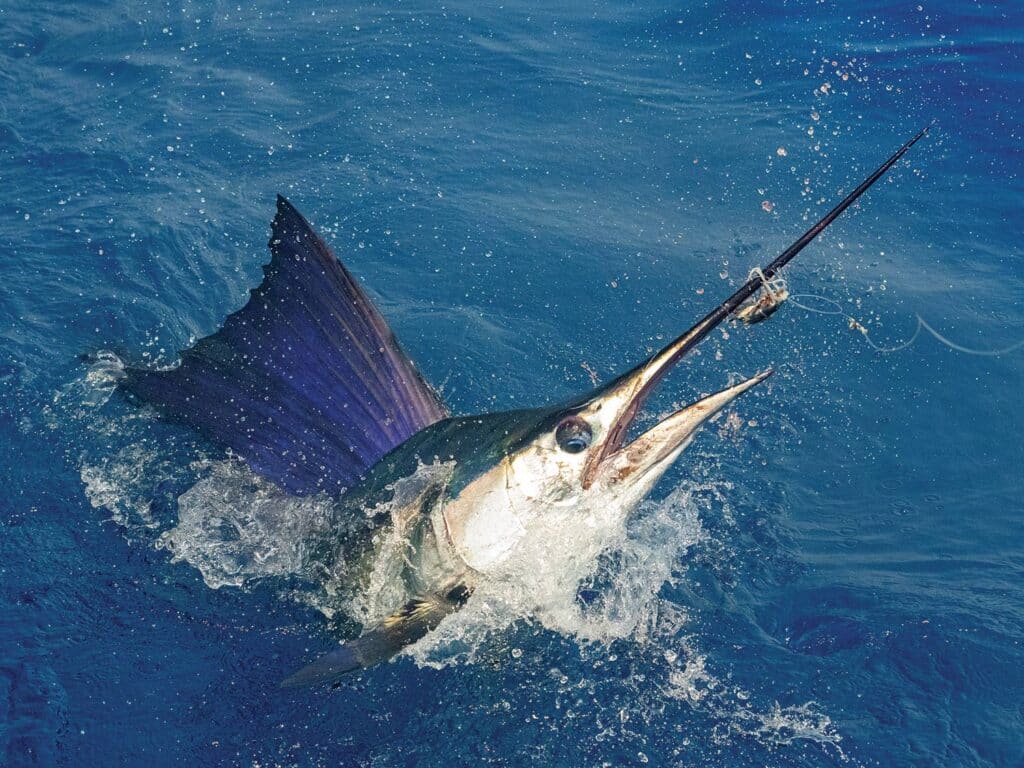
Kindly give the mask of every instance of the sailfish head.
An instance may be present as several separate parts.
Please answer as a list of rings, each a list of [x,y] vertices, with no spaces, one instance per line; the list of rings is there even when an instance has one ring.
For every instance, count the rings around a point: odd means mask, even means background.
[[[470,478],[456,483],[443,511],[449,539],[469,566],[480,571],[500,569],[532,527],[556,520],[567,534],[578,525],[603,528],[620,523],[652,489],[692,441],[702,425],[738,397],[771,376],[770,368],[676,410],[639,435],[631,434],[649,395],[706,330],[700,323],[640,365],[592,391],[554,407],[519,411],[460,421],[479,439],[460,440],[461,448],[453,458]]]
[[[444,506],[444,519],[450,541],[469,566],[480,571],[500,569],[532,527],[571,515],[593,528],[619,523],[649,492],[684,451],[704,423],[745,392],[767,379],[772,372],[770,368],[678,409],[638,436],[630,436],[647,398],[675,365],[717,326],[729,317],[878,179],[927,131],[927,127],[906,143],[822,219],[698,323],[641,364],[591,392],[555,407],[493,415],[463,422],[480,440],[459,440],[460,480],[449,489],[453,493]],[[581,530],[578,525],[565,529],[568,536]]]

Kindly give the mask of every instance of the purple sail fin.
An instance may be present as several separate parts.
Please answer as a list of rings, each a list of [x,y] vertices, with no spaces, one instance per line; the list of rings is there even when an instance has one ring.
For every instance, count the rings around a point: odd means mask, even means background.
[[[269,244],[272,256],[262,281],[243,308],[227,318],[222,328],[182,353],[179,367],[167,370],[129,369],[122,385],[127,391],[153,405],[164,417],[189,425],[245,460],[253,470],[294,494],[335,493],[354,484],[382,456],[425,427],[447,416],[444,406],[402,350],[390,328],[362,288],[289,201],[279,196]]]

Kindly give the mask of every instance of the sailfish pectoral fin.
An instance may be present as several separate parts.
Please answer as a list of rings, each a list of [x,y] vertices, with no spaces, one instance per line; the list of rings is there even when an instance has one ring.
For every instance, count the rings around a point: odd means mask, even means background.
[[[436,628],[443,618],[461,607],[471,594],[470,588],[460,583],[442,594],[431,594],[418,596],[408,602],[398,611],[365,630],[360,636],[346,643],[290,676],[281,683],[281,687],[296,687],[332,683],[348,672],[374,665],[392,657]]]

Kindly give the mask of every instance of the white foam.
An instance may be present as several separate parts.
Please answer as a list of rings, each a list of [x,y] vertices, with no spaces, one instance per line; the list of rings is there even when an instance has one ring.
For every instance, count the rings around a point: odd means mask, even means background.
[[[846,759],[839,743],[843,740],[831,720],[813,701],[783,707],[777,701],[770,704],[767,709],[761,709],[751,704],[752,694],[739,686],[722,680],[711,671],[708,657],[699,650],[699,640],[692,635],[681,635],[673,629],[663,641],[673,649],[665,649],[664,659],[668,668],[668,681],[660,692],[666,697],[684,701],[695,710],[711,715],[717,722],[712,731],[715,742],[726,744],[737,738],[748,738],[770,747],[782,746],[802,741],[814,742],[834,750],[837,756]]]
[[[86,496],[94,508],[107,510],[112,521],[126,529],[152,529],[158,526],[152,515],[153,487],[176,472],[165,457],[152,445],[141,439],[120,447],[112,446],[113,438],[131,435],[133,429],[149,422],[150,414],[138,408],[116,418],[106,415],[105,408],[124,372],[124,362],[114,352],[102,351],[95,355],[83,375],[73,380],[59,391],[45,410],[46,423],[52,430],[70,423],[76,428],[74,448],[79,454],[79,472]]]
[[[641,632],[651,615],[656,595],[688,548],[701,539],[702,533],[691,488],[679,488],[660,502],[644,502],[627,525],[621,520],[604,521],[605,527],[560,529],[565,521],[552,515],[552,525],[533,528],[501,571],[480,581],[465,608],[443,620],[439,628],[407,651],[418,663],[434,666],[475,660],[477,651],[492,635],[506,631],[514,623],[525,618],[583,643],[607,643]],[[580,587],[585,581],[599,585],[599,596],[586,606],[578,598]]]
[[[96,418],[97,411],[107,403],[124,373],[124,363],[115,353],[107,351],[102,351],[95,354],[83,375],[71,381],[55,394],[50,405],[44,408],[44,413],[48,426],[53,430],[63,422],[88,420],[93,427],[101,427]]]
[[[309,550],[334,529],[334,505],[323,497],[291,497],[253,473],[239,461],[227,460],[207,463],[208,474],[178,498],[179,524],[159,536],[157,545],[171,552],[175,561],[185,561],[200,571],[206,584],[215,589],[226,586],[241,587],[263,578],[296,575],[307,576],[310,565]]]
[[[835,729],[831,719],[820,711],[814,702],[783,707],[776,701],[766,712],[742,710],[733,716],[732,721],[737,733],[755,738],[762,743],[778,746],[787,745],[800,741],[810,741],[834,747],[840,757],[845,757],[839,745],[842,739]]]
[[[124,527],[135,525],[151,528],[156,526],[151,510],[151,501],[147,496],[133,492],[133,488],[138,478],[144,474],[153,462],[157,460],[155,453],[147,451],[140,446],[132,446],[118,452],[108,460],[103,460],[96,464],[83,464],[80,468],[80,476],[88,500],[94,508],[108,510],[112,521]]]

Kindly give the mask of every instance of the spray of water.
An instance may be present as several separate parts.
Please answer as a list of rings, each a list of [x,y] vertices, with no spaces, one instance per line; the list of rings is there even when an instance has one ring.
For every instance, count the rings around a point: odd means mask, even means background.
[[[748,693],[717,678],[683,607],[658,597],[662,586],[684,576],[686,553],[708,537],[699,517],[720,494],[719,483],[702,482],[678,487],[662,500],[644,502],[629,521],[606,520],[596,515],[588,537],[565,537],[556,515],[540,522],[501,571],[480,582],[466,607],[445,619],[436,630],[404,652],[418,664],[439,667],[480,661],[512,625],[524,621],[573,639],[597,668],[612,642],[628,639],[640,644],[661,667],[662,684],[636,687],[636,717],[653,718],[667,700],[681,700],[719,721],[712,737],[719,741],[748,737],[773,746],[799,741],[819,742],[838,751],[839,737],[829,719],[811,704],[760,710],[750,705]],[[120,409],[108,413],[108,401],[123,368],[115,356],[101,355],[85,374],[56,396],[50,415],[54,426],[70,421],[98,438],[82,447],[80,469],[86,494],[95,508],[106,510],[131,538],[170,552],[173,561],[194,566],[210,588],[249,588],[261,581],[287,578],[307,585],[281,593],[288,599],[299,599],[331,617],[339,611],[358,622],[376,621],[400,603],[401,531],[394,527],[380,536],[372,563],[355,568],[343,555],[325,560],[323,555],[365,521],[342,521],[336,499],[290,497],[260,478],[238,460],[211,460],[199,453],[185,466],[145,436],[153,415]],[[430,464],[392,485],[390,501],[366,513],[366,518],[402,507],[453,470],[452,464]],[[149,511],[157,483],[192,477],[176,500],[177,520],[157,520]],[[111,436],[128,437],[124,446],[111,450]]]
[[[178,498],[178,525],[160,535],[156,543],[171,552],[175,561],[184,561],[198,569],[208,587],[241,586],[270,577],[310,575],[310,547],[332,532],[334,525],[334,503],[319,497],[303,498],[290,497],[257,476],[239,461],[210,462],[205,468],[207,475]]]

